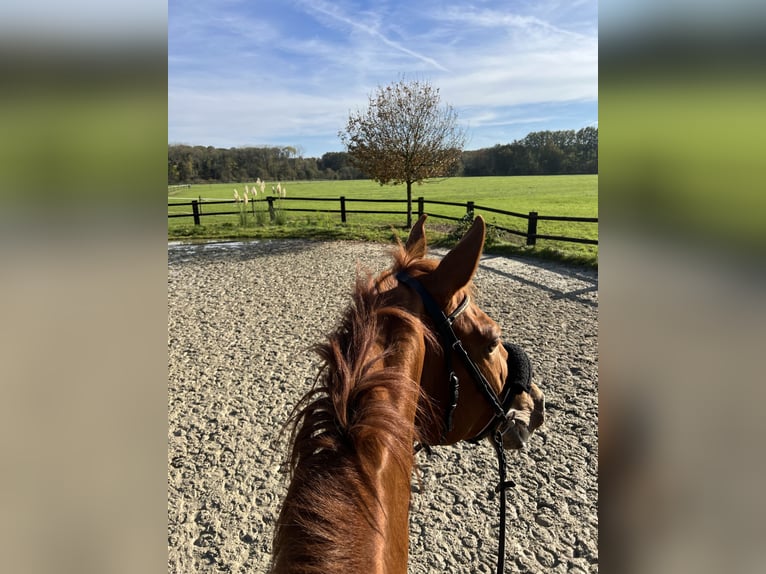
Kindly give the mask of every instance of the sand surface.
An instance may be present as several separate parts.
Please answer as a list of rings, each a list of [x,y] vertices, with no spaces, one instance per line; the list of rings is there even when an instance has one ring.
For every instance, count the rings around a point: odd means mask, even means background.
[[[348,301],[357,266],[377,272],[391,265],[386,246],[349,242],[264,241],[191,246],[168,244],[168,572],[173,573],[213,572],[262,573],[268,568],[272,533],[287,480],[281,469],[289,446],[279,432],[297,399],[312,385],[319,362],[308,349],[334,327]],[[509,453],[508,477],[518,485],[509,491],[506,572],[598,572],[597,505],[598,386],[597,377],[598,273],[561,265],[485,256],[475,278],[480,306],[500,324],[505,338],[524,347],[532,362],[536,381],[546,394],[548,420],[532,437],[527,451]],[[499,520],[498,501],[487,495],[497,480],[496,457],[490,444],[463,444],[418,453],[419,477],[413,475],[409,572],[495,572]]]

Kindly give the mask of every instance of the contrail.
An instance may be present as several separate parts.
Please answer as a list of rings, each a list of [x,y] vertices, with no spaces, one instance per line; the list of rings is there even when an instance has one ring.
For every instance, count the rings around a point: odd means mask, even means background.
[[[442,71],[448,72],[449,70],[432,58],[426,56],[409,49],[394,41],[389,39],[376,29],[364,24],[355,21],[345,15],[338,12],[324,3],[314,1],[309,4],[303,4],[309,9],[323,14],[354,28],[361,30],[366,33],[379,39],[385,44],[395,49],[425,62]]]

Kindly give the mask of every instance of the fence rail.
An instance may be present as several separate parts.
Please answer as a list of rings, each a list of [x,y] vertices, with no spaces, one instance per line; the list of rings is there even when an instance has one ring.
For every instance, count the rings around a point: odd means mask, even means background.
[[[457,221],[461,221],[464,217],[456,217],[426,209],[426,205],[460,207],[465,209],[466,214],[472,216],[481,211],[527,220],[526,231],[508,228],[492,224],[495,229],[526,238],[526,245],[535,246],[537,240],[551,240],[594,245],[598,245],[598,239],[581,238],[541,234],[537,232],[538,221],[560,221],[565,222],[598,223],[598,218],[569,216],[556,216],[540,215],[536,212],[520,213],[485,206],[477,205],[471,200],[462,203],[436,200],[426,200],[423,196],[416,199],[418,217],[426,213],[429,217]],[[388,210],[350,209],[346,206],[350,203],[407,203],[400,199],[361,199],[341,197],[335,198],[279,197],[269,196],[263,199],[249,201],[256,203],[267,203],[270,220],[273,222],[276,218],[275,201],[334,202],[340,205],[338,209],[326,209],[299,207],[293,208],[280,206],[279,210],[287,212],[334,213],[340,214],[341,223],[347,223],[347,214],[383,214],[406,215],[407,210]],[[178,218],[193,217],[195,225],[200,225],[202,216],[239,215],[242,211],[218,211],[202,213],[202,205],[242,205],[236,200],[200,200],[168,203],[168,207],[178,207],[191,206],[191,213],[169,213],[167,218]]]

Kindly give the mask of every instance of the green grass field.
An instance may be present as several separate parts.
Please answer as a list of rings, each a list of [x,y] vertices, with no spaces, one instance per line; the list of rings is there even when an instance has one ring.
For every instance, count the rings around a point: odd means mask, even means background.
[[[383,186],[371,181],[353,180],[349,181],[306,181],[284,182],[287,198],[333,198],[332,202],[302,201],[291,199],[277,202],[277,224],[270,224],[265,200],[249,204],[244,224],[239,214],[202,217],[200,226],[194,226],[191,218],[170,218],[168,233],[170,239],[293,237],[340,238],[391,241],[391,227],[404,238],[406,188],[402,186]],[[413,186],[413,212],[417,211],[416,197],[422,196],[428,201],[475,202],[477,210],[489,224],[525,232],[528,220],[481,211],[480,206],[527,214],[536,210],[540,216],[565,216],[598,217],[598,175],[536,176],[453,178],[433,181]],[[598,246],[540,239],[534,248],[526,247],[524,238],[510,234],[490,231],[486,249],[497,252],[524,253],[591,265],[597,265]],[[252,189],[255,183],[195,185],[188,188],[169,188],[168,204],[202,198],[202,212],[238,211],[241,205],[205,205],[204,201],[233,200],[235,188],[242,195],[246,185]],[[457,222],[438,218],[437,214],[458,218],[466,215],[465,207],[426,204],[426,211],[435,215],[428,220],[432,243],[449,244],[459,231]],[[594,223],[539,221],[538,234],[598,239],[598,226]],[[339,213],[297,212],[291,209],[340,210],[339,196],[347,197],[346,210],[375,210],[400,212],[391,214],[366,214],[348,213],[346,225],[341,225]],[[396,199],[403,203],[355,203],[352,199]],[[169,207],[169,213],[191,213],[191,206]],[[267,182],[265,195],[272,195],[272,182]]]

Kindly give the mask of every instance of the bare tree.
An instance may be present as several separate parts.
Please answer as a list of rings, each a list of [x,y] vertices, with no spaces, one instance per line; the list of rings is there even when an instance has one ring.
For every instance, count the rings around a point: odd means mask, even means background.
[[[464,132],[457,124],[457,114],[450,105],[441,106],[439,91],[427,82],[401,80],[385,87],[379,87],[376,94],[370,96],[368,109],[350,114],[346,128],[339,135],[353,163],[372,179],[382,184],[407,184],[407,226],[412,227],[412,182],[422,183],[425,178],[450,176],[459,162],[466,137]]]

